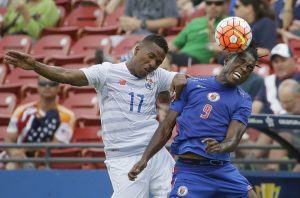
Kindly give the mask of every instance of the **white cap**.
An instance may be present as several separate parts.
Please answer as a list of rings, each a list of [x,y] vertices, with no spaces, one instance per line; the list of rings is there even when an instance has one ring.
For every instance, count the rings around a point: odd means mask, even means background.
[[[293,57],[293,55],[291,49],[287,46],[289,45],[282,43],[280,43],[276,45],[271,51],[271,59],[272,61],[272,57],[275,55],[278,55],[282,57],[288,58]]]

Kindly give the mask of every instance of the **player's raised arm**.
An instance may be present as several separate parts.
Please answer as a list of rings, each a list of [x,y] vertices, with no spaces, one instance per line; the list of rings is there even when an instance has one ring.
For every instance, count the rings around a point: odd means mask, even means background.
[[[134,181],[139,173],[142,172],[145,167],[146,167],[149,160],[165,145],[170,138],[174,127],[176,122],[176,119],[179,114],[178,112],[171,110],[169,110],[164,121],[160,124],[153,136],[142,157],[141,160],[136,163],[132,168],[128,174],[129,180]]]
[[[4,58],[4,62],[21,68],[25,70],[33,70],[37,73],[53,81],[61,83],[64,83],[76,86],[84,86],[88,85],[88,81],[85,75],[81,70],[75,69],[65,69],[61,67],[51,66],[41,63],[35,60],[34,58],[27,54],[15,51],[11,51],[7,52]]]

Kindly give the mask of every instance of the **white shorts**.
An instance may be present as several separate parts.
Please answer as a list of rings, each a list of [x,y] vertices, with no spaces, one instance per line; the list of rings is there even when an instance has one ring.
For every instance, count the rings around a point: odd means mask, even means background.
[[[136,162],[141,159],[141,155],[114,159],[110,159],[105,161],[113,188],[113,193],[112,198],[148,198],[150,192],[154,198],[167,198],[171,190],[171,184],[172,174],[175,162],[171,155],[169,153],[166,148],[163,148],[149,161],[146,168],[140,173],[135,181],[130,181],[128,178],[128,173]]]

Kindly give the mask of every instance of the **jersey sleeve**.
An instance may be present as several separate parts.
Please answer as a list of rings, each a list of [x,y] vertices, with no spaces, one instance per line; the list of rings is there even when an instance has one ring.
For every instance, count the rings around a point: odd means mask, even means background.
[[[164,69],[160,68],[158,68],[158,74],[159,88],[158,86],[159,90],[158,90],[159,92],[168,91],[170,89],[172,82],[173,79],[177,73],[175,72],[170,72]]]
[[[178,99],[174,101],[170,104],[170,109],[175,111],[179,113],[181,113],[186,105],[186,104],[188,100],[188,91],[190,83],[190,80],[188,79],[187,85],[186,85],[181,94],[179,98],[180,99]]]
[[[102,63],[104,64],[99,64],[91,66],[91,67],[79,69],[82,71],[83,71],[88,81],[89,85],[93,86],[99,90],[102,88],[106,80],[109,67],[112,65],[108,63]]]
[[[242,98],[241,102],[236,111],[233,113],[232,120],[237,120],[241,122],[246,126],[247,126],[248,122],[248,118],[250,117],[252,109],[252,101],[250,96],[248,95],[247,95],[243,98]]]

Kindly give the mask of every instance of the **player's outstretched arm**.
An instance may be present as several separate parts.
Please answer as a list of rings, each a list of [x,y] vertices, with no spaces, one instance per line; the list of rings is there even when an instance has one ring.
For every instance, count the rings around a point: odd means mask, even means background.
[[[141,160],[136,163],[133,167],[128,174],[129,180],[133,181],[136,179],[138,174],[143,171],[143,169],[147,166],[147,162],[165,145],[170,138],[172,134],[172,131],[175,125],[177,116],[180,114],[177,111],[169,110],[164,121],[160,124],[158,128],[154,134],[141,159]]]
[[[206,138],[202,141],[205,142],[207,144],[206,149],[205,147],[207,153],[222,153],[233,152],[237,147],[246,129],[246,126],[241,122],[237,120],[232,120],[234,121],[231,121],[229,126],[227,132],[226,138],[220,143],[216,140],[212,138]]]
[[[81,70],[75,69],[65,69],[61,67],[50,66],[39,62],[34,59],[34,58],[27,54],[15,51],[10,51],[8,52],[7,52],[4,58],[4,62],[21,68],[25,70],[33,70],[37,73],[53,81],[59,82],[60,83],[64,83],[76,86],[84,86],[88,85],[88,81],[85,75]]]

